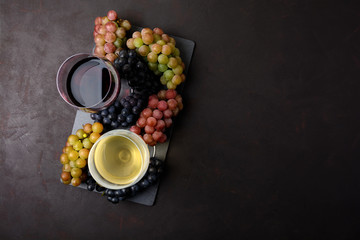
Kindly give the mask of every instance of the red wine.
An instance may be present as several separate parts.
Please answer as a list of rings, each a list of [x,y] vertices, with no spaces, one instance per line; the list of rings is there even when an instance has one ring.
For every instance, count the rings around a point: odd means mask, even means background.
[[[111,77],[109,72],[104,62],[96,58],[88,58],[78,62],[70,71],[67,80],[67,88],[68,94],[72,102],[76,105],[83,107],[89,107],[105,101],[109,98],[111,94],[111,90],[113,87],[111,83]]]

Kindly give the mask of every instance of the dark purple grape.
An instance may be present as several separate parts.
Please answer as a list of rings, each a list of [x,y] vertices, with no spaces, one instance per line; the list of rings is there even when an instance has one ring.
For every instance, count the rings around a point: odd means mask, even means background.
[[[110,123],[111,125],[111,121],[108,117],[104,117],[103,120],[103,124],[109,125]]]
[[[101,116],[105,117],[106,116],[110,113],[109,112],[107,109],[103,109],[105,110],[102,110],[100,114],[101,114]]]
[[[116,128],[118,128],[119,124],[117,121],[112,121],[111,123],[111,127],[115,129]]]
[[[116,110],[115,105],[114,107],[113,105],[109,107],[108,110],[109,113],[114,113]]]
[[[126,122],[130,124],[131,123],[133,123],[135,118],[134,115],[130,114],[126,117]]]

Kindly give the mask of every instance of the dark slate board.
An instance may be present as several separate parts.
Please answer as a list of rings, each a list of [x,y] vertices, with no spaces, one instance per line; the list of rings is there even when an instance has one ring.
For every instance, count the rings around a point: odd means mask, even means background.
[[[185,39],[180,37],[172,36],[176,41],[176,47],[180,49],[181,54],[180,56],[185,64],[185,69],[184,73],[187,75],[188,71],[191,61],[195,46],[195,42],[190,40]],[[151,186],[144,191],[140,193],[133,197],[126,199],[129,201],[149,206],[153,206],[154,205],[159,186],[159,180],[156,184]],[[173,126],[172,126],[169,132],[168,140],[164,143],[158,144],[154,147],[149,146],[150,154],[158,158],[163,161],[165,161],[171,137]],[[90,118],[90,114],[79,110],[76,113],[76,115],[72,131],[72,134],[75,134],[76,130],[80,128],[87,123],[93,123],[94,121]],[[177,89],[181,94],[184,83],[182,83]],[[86,190],[86,184],[83,183],[78,187]],[[133,26],[132,29],[134,31],[142,29],[139,27]]]

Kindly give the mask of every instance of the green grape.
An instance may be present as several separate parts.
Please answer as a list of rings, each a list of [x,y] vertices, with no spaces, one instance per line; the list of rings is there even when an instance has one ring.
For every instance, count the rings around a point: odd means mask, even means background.
[[[166,70],[163,75],[166,80],[168,81],[172,79],[175,74],[174,73],[172,70]]]
[[[168,68],[168,66],[164,64],[158,64],[158,70],[161,72],[165,72]]]
[[[173,72],[177,75],[181,75],[183,71],[183,69],[181,65],[176,66],[173,70]]]
[[[66,153],[62,153],[64,154],[61,154],[60,159],[61,164],[63,164],[63,165],[67,163],[69,163],[69,161],[68,157]]]
[[[167,64],[169,60],[168,57],[164,54],[160,54],[158,57],[158,62],[161,64]]]
[[[147,58],[148,62],[152,63],[156,63],[158,60],[158,55],[156,53],[152,52],[150,52],[149,54],[148,52]]]
[[[181,79],[180,75],[174,75],[174,76],[171,81],[172,81],[173,84],[178,85],[182,82],[182,77]]]
[[[175,47],[174,50],[173,55],[176,56],[180,56],[180,50],[179,49]]]
[[[162,46],[166,44],[167,43],[163,40],[159,40],[157,41],[156,42],[156,43]]]
[[[167,88],[170,89],[176,89],[176,85],[171,81],[168,81],[167,84]]]
[[[142,56],[147,56],[150,51],[150,50],[149,46],[145,45],[142,45],[138,50],[139,54]]]
[[[83,129],[78,129],[76,132],[77,137],[80,139],[82,139],[86,137],[87,135],[84,131]]]
[[[79,168],[75,167],[73,168],[72,168],[70,173],[72,174],[70,175],[74,178],[77,178],[81,176],[82,172],[83,171]]]
[[[74,150],[78,151],[82,149],[83,147],[83,145],[81,141],[80,140],[76,142],[73,144],[73,146]]]
[[[162,50],[162,46],[156,43],[154,44],[152,44],[151,47],[151,51],[155,53],[156,54],[160,54]]]
[[[79,153],[79,157],[83,159],[87,159],[90,151],[89,150],[89,149],[84,148],[80,150]]]
[[[157,41],[161,40],[161,36],[158,34],[154,33],[153,36],[153,42],[157,42]]]
[[[149,62],[148,65],[150,70],[155,71],[157,70],[158,66],[158,64],[156,63]]]
[[[154,71],[154,74],[158,76],[162,75],[162,71],[161,73],[158,69]]]
[[[166,85],[168,81],[165,77],[164,75],[160,77],[160,80],[161,84]]]
[[[86,149],[90,149],[91,148],[93,144],[90,140],[89,138],[85,138],[83,141],[83,145]]]
[[[69,162],[70,168],[70,172],[71,170],[72,169],[76,167],[76,161],[71,161]]]
[[[73,134],[69,136],[67,141],[71,144],[69,145],[72,145],[79,140],[79,137],[76,135]]]
[[[171,57],[170,57],[167,65],[169,66],[167,67],[174,69],[178,64],[177,60],[175,59],[177,58]]]
[[[85,167],[86,165],[86,161],[87,160],[83,159],[80,158],[76,160],[75,164],[77,168],[81,168],[80,169]]]
[[[118,48],[122,46],[122,40],[120,38],[116,38],[116,39],[113,44],[114,44],[116,48]]]
[[[70,172],[71,170],[70,162],[73,162],[71,161],[68,163],[64,164],[62,168],[62,171],[66,172]]]
[[[141,38],[139,37],[140,38],[135,38],[134,41],[134,46],[137,48],[141,47],[143,44],[143,42]]]
[[[68,157],[70,161],[74,161],[78,158],[79,154],[76,150],[72,150],[68,153]]]

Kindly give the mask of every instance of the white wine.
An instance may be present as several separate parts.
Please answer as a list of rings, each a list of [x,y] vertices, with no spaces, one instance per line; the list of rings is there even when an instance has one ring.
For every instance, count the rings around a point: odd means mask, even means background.
[[[94,153],[94,159],[95,165],[98,171],[102,177],[108,181],[113,183],[122,185],[129,184],[136,180],[141,171],[143,162],[141,153],[139,149],[133,141],[126,137],[122,136],[110,136],[100,140],[97,146]]]

